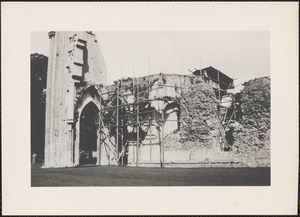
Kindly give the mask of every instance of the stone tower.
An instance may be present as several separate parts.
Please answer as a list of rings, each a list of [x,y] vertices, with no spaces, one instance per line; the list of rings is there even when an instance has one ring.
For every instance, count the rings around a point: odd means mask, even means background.
[[[79,148],[80,126],[75,116],[81,112],[88,103],[92,103],[96,109],[100,108],[99,97],[94,94],[89,94],[93,91],[87,91],[88,87],[94,87],[102,84],[106,85],[107,70],[97,40],[93,32],[88,31],[76,32],[52,32],[48,33],[50,41],[50,46],[47,79],[46,112],[44,167],[71,167],[79,165]],[[84,88],[87,90],[84,94],[83,99],[75,100],[78,88]],[[96,147],[99,151],[99,156],[101,155],[100,151],[100,147]],[[100,156],[96,163],[100,164]],[[77,101],[80,101],[80,105],[76,105]],[[98,93],[95,88],[94,92]]]

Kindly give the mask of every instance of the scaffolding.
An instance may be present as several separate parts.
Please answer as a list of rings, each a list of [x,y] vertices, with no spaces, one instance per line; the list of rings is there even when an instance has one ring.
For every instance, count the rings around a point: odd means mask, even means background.
[[[133,146],[134,163],[138,168],[139,164],[139,150],[142,143],[141,136],[141,126],[146,127],[143,134],[150,134],[150,161],[152,156],[152,146],[159,145],[160,149],[160,166],[164,168],[164,147],[163,143],[164,135],[164,125],[166,121],[176,121],[174,120],[166,120],[164,116],[164,105],[175,101],[179,105],[180,98],[174,97],[164,96],[164,91],[165,87],[182,88],[175,86],[164,84],[163,79],[164,74],[160,73],[158,87],[152,89],[150,82],[150,75],[148,79],[142,82],[137,78],[133,78],[132,85],[129,87],[125,85],[122,79],[116,82],[113,90],[101,94],[100,99],[102,99],[106,94],[109,99],[110,103],[100,108],[100,147],[104,142],[109,151],[109,155],[114,155],[109,157],[109,164],[120,165],[127,165],[128,161],[127,154],[129,146]],[[158,135],[158,143],[153,142],[153,136],[151,130],[152,126],[156,126],[159,132]],[[153,99],[144,96],[155,90],[156,90],[161,94]],[[146,107],[151,108],[151,103],[157,103],[158,109],[140,109]],[[143,115],[147,114],[151,114],[148,120],[143,119]],[[158,118],[153,120],[151,113],[155,113]],[[129,97],[133,98],[132,102],[127,101]],[[126,130],[128,126],[132,127],[131,131]],[[111,141],[111,137],[115,137],[115,141]],[[141,86],[143,86],[143,90],[139,90]],[[175,120],[179,122],[181,120]]]
[[[160,154],[159,159],[160,167],[164,167],[165,162],[164,155],[165,149],[163,141],[165,137],[164,132],[164,126],[167,121],[176,121],[180,129],[181,122],[180,119],[174,120],[167,120],[164,116],[164,109],[166,104],[175,103],[180,105],[180,97],[174,97],[166,96],[164,93],[166,87],[170,87],[180,89],[180,91],[184,88],[181,80],[183,75],[180,75],[180,86],[164,84],[164,74],[160,73],[157,87],[152,87],[153,85],[150,81],[150,75],[145,79],[132,78],[132,85],[128,85],[123,79],[116,81],[111,90],[100,94],[100,124],[100,146],[103,144],[108,151],[109,165],[126,165],[129,163],[138,167],[140,162],[140,148],[143,143],[141,138],[143,133],[149,135],[149,146],[150,162],[152,161],[153,147],[158,144]],[[223,151],[225,139],[223,135],[230,121],[220,130],[220,144],[223,144]],[[153,142],[152,126],[155,126],[158,131],[158,142]],[[133,158],[132,162],[129,162],[128,155],[129,147],[132,147],[133,154]],[[151,99],[150,100],[149,94],[155,89],[160,95]],[[219,88],[217,96],[220,104],[221,101],[221,92],[220,85],[221,81],[218,79]],[[144,109],[146,108],[150,108],[153,103],[157,105],[157,109]],[[105,106],[102,99],[102,98],[106,98],[110,99]],[[143,118],[147,113],[151,115],[147,120]],[[227,110],[226,114],[218,118],[226,120]],[[152,118],[155,112],[157,118]],[[145,130],[141,130],[142,126],[146,128]],[[127,130],[130,126],[131,131]],[[132,99],[130,103],[129,97]],[[111,141],[113,137],[115,141]],[[140,87],[143,87],[141,91]]]

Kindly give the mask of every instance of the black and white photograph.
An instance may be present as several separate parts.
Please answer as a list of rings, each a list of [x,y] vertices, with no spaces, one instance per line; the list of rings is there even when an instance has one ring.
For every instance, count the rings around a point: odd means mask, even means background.
[[[31,151],[32,163],[31,186],[261,186],[270,186],[270,109],[270,47],[269,32],[258,31],[254,32],[243,31],[235,32],[136,32],[51,31],[31,33]]]
[[[1,125],[2,215],[197,215],[295,215],[299,213],[298,186],[299,146],[299,90],[299,2],[293,2],[19,2],[1,2]]]

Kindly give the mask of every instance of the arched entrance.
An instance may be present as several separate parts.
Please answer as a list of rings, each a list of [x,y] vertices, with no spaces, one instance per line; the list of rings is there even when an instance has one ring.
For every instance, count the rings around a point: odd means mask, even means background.
[[[80,115],[80,131],[79,152],[79,163],[80,165],[87,164],[95,164],[97,163],[97,159],[99,156],[97,151],[99,124],[99,110],[96,105],[92,102],[89,102],[83,109]]]

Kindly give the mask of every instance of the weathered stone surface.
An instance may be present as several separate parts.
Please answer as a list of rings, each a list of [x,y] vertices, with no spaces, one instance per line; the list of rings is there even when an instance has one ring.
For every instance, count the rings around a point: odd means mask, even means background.
[[[255,167],[256,166],[270,166],[270,97],[270,77],[263,77],[261,78],[257,78],[244,83],[244,88],[241,93],[241,106],[243,113],[243,117],[239,126],[234,129],[234,150],[237,157],[244,161],[247,165]]]
[[[79,146],[78,142],[79,136],[79,125],[74,118],[75,108],[74,103],[77,87],[83,85],[88,86],[98,84],[105,84],[107,73],[103,58],[95,36],[90,32],[49,32],[50,44],[50,48],[47,77],[46,106],[45,154],[44,167],[57,167],[76,166],[79,162]],[[91,101],[93,101],[93,96]]]
[[[211,149],[216,151],[220,150],[220,141],[219,141],[221,125],[220,121],[217,116],[217,100],[214,92],[211,86],[204,82],[200,82],[191,85],[182,91],[181,95],[180,106],[181,110],[180,115],[181,127],[180,131],[177,132],[167,138],[165,142],[166,144],[165,146],[167,150],[171,149],[178,150],[187,150],[194,151],[198,149]]]

